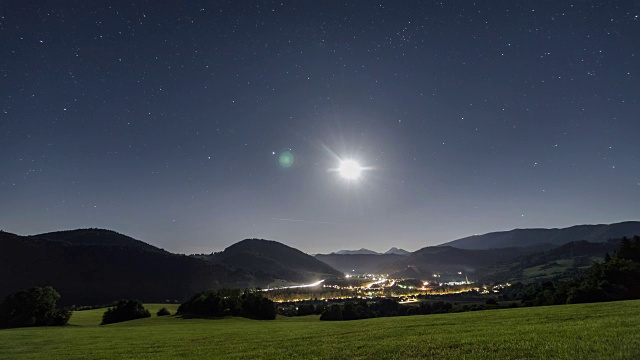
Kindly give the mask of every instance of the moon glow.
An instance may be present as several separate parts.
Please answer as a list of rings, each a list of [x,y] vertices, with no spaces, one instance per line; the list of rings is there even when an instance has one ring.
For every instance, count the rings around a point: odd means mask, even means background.
[[[353,160],[345,160],[341,162],[339,167],[337,170],[340,176],[348,180],[354,180],[358,179],[361,175],[363,170],[359,163]]]

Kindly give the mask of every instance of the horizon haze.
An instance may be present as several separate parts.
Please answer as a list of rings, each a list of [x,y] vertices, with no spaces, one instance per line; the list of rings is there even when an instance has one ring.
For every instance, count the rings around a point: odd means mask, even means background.
[[[494,244],[495,248],[518,247],[524,247],[542,244],[555,246],[570,241],[579,241],[583,240],[596,242],[620,238],[625,236],[630,237],[640,234],[640,221],[624,221],[610,224],[580,224],[562,228],[535,228],[499,230],[481,234],[475,234],[440,243],[421,246],[415,249],[408,249],[399,244],[391,243],[389,248],[383,250],[365,248],[355,249],[341,248],[323,252],[310,251],[302,247],[297,247],[277,239],[255,238],[240,239],[221,249],[213,249],[201,252],[183,253],[189,255],[207,254],[221,252],[232,246],[246,240],[254,239],[270,241],[274,241],[311,255],[326,254],[338,255],[343,254],[387,254],[393,250],[399,251],[403,250],[410,253],[432,246],[450,246],[463,249],[488,249],[493,247],[489,244]],[[129,234],[123,233],[113,229],[85,228],[81,229],[67,229],[36,234],[20,234],[0,229],[1,230],[21,236],[36,236],[69,231],[88,230],[102,230],[126,236],[153,246],[175,253],[181,253],[162,248],[151,239],[143,239],[134,237]],[[545,234],[538,231],[556,233],[544,243]],[[514,237],[525,242],[510,243],[509,240],[513,241]],[[558,235],[557,230],[564,233],[564,235]],[[594,229],[596,227],[603,227],[607,229]],[[526,236],[524,232],[530,233]]]

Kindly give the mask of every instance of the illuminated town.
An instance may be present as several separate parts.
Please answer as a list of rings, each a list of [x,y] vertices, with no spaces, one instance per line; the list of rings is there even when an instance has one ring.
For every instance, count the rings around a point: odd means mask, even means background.
[[[490,286],[479,285],[469,280],[461,271],[457,274],[464,276],[464,280],[438,281],[442,278],[442,274],[434,273],[431,280],[421,280],[410,278],[392,278],[385,274],[370,274],[354,275],[348,274],[342,279],[325,279],[308,284],[262,289],[267,297],[276,302],[321,301],[356,299],[396,298],[401,304],[406,303],[417,302],[419,296],[432,296],[471,293],[480,294],[490,294],[510,285],[509,283]]]

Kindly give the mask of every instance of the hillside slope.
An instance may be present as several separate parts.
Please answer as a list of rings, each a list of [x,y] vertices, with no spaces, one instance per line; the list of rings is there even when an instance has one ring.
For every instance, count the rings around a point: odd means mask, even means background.
[[[88,305],[109,303],[124,298],[136,298],[147,302],[182,301],[197,292],[207,288],[226,287],[247,287],[254,283],[253,277],[245,272],[234,270],[224,266],[209,263],[200,259],[162,251],[150,245],[144,246],[133,242],[133,246],[123,245],[110,245],[96,241],[94,245],[88,245],[81,241],[77,244],[64,241],[46,240],[49,236],[38,236],[26,237],[0,231],[0,298],[24,288],[51,285],[62,294],[61,304]],[[101,237],[110,237],[108,233],[101,233]]]
[[[77,245],[106,245],[123,246],[135,248],[148,251],[156,251],[165,252],[164,250],[144,242],[111,230],[101,229],[77,229],[75,230],[69,230],[45,233],[36,235],[28,236],[31,238],[54,241],[60,241]]]
[[[619,246],[620,240],[615,239],[604,242],[595,242],[580,241],[570,242],[548,250],[520,257],[507,262],[494,264],[478,269],[477,275],[480,280],[488,282],[523,282],[540,281],[559,276],[572,275],[564,272],[570,270],[577,271],[590,267],[594,260],[602,260],[606,254],[613,254]]]
[[[413,268],[419,275],[428,276],[434,273],[444,273],[471,272],[476,270],[477,268],[493,264],[506,262],[524,255],[531,254],[540,250],[537,248],[510,248],[486,250],[477,250],[461,249],[449,246],[434,246],[423,248],[412,253],[408,256],[396,262],[387,265],[387,271],[390,273],[403,270],[408,267]]]
[[[635,235],[640,235],[640,221],[628,221],[624,222],[611,224],[587,225],[579,225],[566,228],[554,229],[516,229],[508,231],[495,232],[467,237],[442,244],[439,246],[451,246],[463,249],[485,249],[515,247],[524,247],[544,244],[559,245],[574,241],[585,240],[591,242],[604,242],[610,239],[619,238],[624,236],[631,237]]]
[[[221,252],[203,257],[214,264],[222,264],[226,266],[246,271],[261,279],[266,280],[270,277],[274,280],[280,280],[303,283],[316,281],[324,277],[342,277],[343,273],[301,251],[283,244],[276,241],[259,239],[246,239],[230,246]]]

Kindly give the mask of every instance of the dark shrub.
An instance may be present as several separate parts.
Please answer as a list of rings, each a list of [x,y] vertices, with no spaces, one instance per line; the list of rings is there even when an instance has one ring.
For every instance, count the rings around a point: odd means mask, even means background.
[[[399,305],[396,299],[388,299],[384,298],[370,305],[370,309],[377,314],[377,316],[383,317],[394,316],[398,316],[398,311]]]
[[[275,305],[273,301],[264,297],[260,292],[245,291],[241,297],[242,316],[253,319],[262,320],[271,320],[275,319],[277,314]]]
[[[276,306],[273,301],[264,297],[261,292],[247,290],[242,294],[239,289],[223,290],[216,291],[208,290],[197,294],[179,307],[177,313],[182,315],[205,317],[239,316],[261,320],[270,320],[275,319],[277,312]]]
[[[302,316],[314,314],[316,310],[313,304],[307,304],[309,305],[302,304],[300,305],[299,305],[296,311],[296,316]]]
[[[162,307],[156,314],[158,316],[167,316],[172,315],[166,307]]]
[[[372,312],[370,310],[368,304],[366,300],[362,300],[357,303],[357,304],[355,308],[356,314],[356,318],[358,319],[362,319],[369,318],[374,316]]]
[[[323,313],[321,315],[320,320],[335,321],[343,320],[342,313],[342,311],[339,305],[335,304],[334,304],[329,307],[325,309]]]
[[[356,310],[353,303],[351,302],[346,302],[343,307],[342,310],[342,314],[343,320],[353,320],[357,319]]]
[[[42,326],[49,326],[66,325],[71,315],[71,311],[64,309],[57,309],[56,304],[60,296],[56,290],[49,286],[45,287],[36,287],[23,290],[8,296],[0,306],[0,327],[8,328],[17,327]]]
[[[226,306],[224,297],[217,292],[213,291],[205,291],[195,295],[186,302],[180,305],[177,311],[178,314],[184,315],[186,314],[194,316],[207,317],[220,317],[226,315],[231,315],[225,313]]]
[[[102,325],[142,318],[146,318],[151,316],[148,310],[144,308],[143,304],[137,300],[131,300],[125,299],[119,301],[116,306],[108,309],[103,315],[101,326]]]

